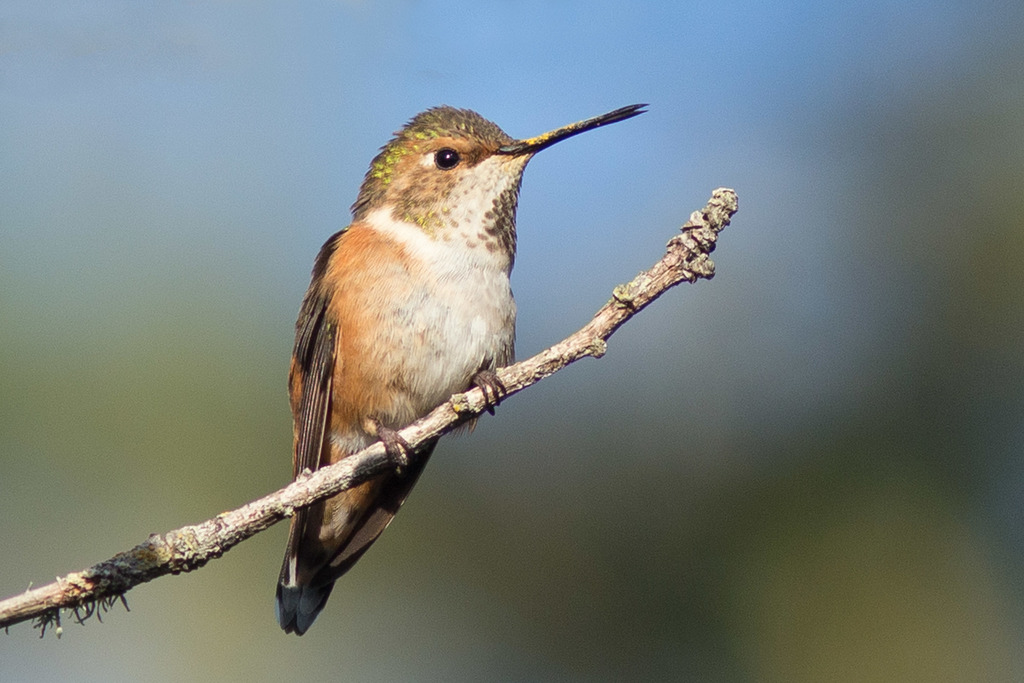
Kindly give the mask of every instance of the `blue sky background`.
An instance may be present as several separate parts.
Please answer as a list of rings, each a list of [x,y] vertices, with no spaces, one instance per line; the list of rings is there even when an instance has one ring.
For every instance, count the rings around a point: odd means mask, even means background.
[[[719,186],[735,187],[742,207],[715,254],[717,278],[673,291],[615,336],[605,359],[578,364],[507,403],[472,434],[444,442],[395,525],[337,588],[318,624],[302,639],[284,636],[273,621],[272,596],[286,529],[271,529],[193,575],[162,579],[128,594],[131,609],[41,640],[28,624],[0,637],[0,680],[457,680],[506,679],[833,680],[1005,680],[1021,678],[1024,472],[1024,306],[1022,9],[1013,3],[433,3],[9,2],[0,7],[0,515],[0,594],[9,595],[103,559],[155,533],[204,519],[285,484],[290,472],[290,420],[284,388],[295,316],[318,247],[344,224],[369,161],[394,130],[420,110],[442,103],[475,109],[515,137],[526,137],[633,102],[650,102],[648,114],[556,145],[532,161],[523,181],[514,287],[519,305],[518,350],[523,358],[575,331],[607,299],[612,288],[655,261],[673,230]]]

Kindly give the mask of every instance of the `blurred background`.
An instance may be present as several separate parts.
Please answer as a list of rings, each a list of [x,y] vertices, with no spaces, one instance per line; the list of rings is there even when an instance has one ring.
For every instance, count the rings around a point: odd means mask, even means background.
[[[0,635],[0,680],[403,680],[998,681],[1024,678],[1024,229],[1024,6],[1019,3],[614,3],[463,2],[43,3],[8,0],[0,9],[0,592],[4,597],[90,565],[160,532],[208,518],[288,483],[291,431],[285,384],[295,318],[317,248],[342,225],[375,150],[417,111],[442,103],[475,109],[518,138],[635,102],[652,104],[642,117],[572,139],[537,156],[526,173],[519,210],[520,251],[512,281],[519,305],[518,355],[525,358],[575,330],[608,298],[612,288],[656,261],[674,230],[720,185],[737,189],[741,211],[720,239],[715,280],[675,289],[613,337],[605,359],[583,361],[506,403],[471,434],[445,440],[395,524],[337,588],[315,627],[301,640],[278,630],[271,602],[287,529],[280,524],[197,572],[138,587],[100,623],[65,624],[61,640],[22,624]]]

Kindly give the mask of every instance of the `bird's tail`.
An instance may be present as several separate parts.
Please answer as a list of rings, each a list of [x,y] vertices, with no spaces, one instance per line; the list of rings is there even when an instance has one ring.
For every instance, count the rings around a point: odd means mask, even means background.
[[[401,475],[390,473],[343,492],[328,502],[328,521],[324,519],[326,504],[322,502],[296,511],[291,524],[287,548],[276,594],[276,609],[278,624],[288,633],[304,634],[313,623],[329,598],[335,580],[352,567],[391,522],[424,468],[436,444],[436,440],[422,446]],[[343,529],[332,536],[322,533],[325,522],[329,529]],[[345,523],[335,523],[339,514],[345,518]],[[355,508],[362,508],[358,514],[351,514]]]
[[[326,604],[334,585],[332,580],[323,585],[287,585],[283,583],[278,584],[276,594],[276,611],[277,619],[281,627],[287,633],[295,633],[300,636],[304,634],[313,623],[322,609]]]
[[[287,633],[305,634],[325,605],[333,587],[333,580],[315,583],[308,580],[300,579],[298,574],[300,559],[298,551],[298,542],[305,529],[309,509],[297,510],[291,524],[288,543],[288,551],[285,556],[277,588],[275,609],[278,622]],[[313,505],[318,513],[322,505]]]

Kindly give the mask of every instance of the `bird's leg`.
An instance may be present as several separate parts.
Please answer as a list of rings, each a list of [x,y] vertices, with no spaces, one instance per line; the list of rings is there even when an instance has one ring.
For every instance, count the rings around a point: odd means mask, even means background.
[[[482,390],[486,405],[486,410],[492,415],[495,413],[494,409],[504,397],[507,392],[507,389],[494,370],[488,369],[481,369],[472,377],[471,382]]]

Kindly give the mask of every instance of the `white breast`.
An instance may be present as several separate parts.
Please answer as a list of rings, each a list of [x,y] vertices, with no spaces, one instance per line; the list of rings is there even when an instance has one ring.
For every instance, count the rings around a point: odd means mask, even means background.
[[[431,236],[414,224],[394,220],[386,209],[369,213],[365,220],[372,228],[386,233],[404,246],[408,255],[419,260],[428,276],[417,279],[422,293],[403,317],[408,338],[422,342],[400,355],[405,366],[403,376],[411,379],[410,394],[411,408],[419,416],[454,393],[467,388],[473,375],[481,369],[498,367],[513,361],[515,305],[509,282],[510,263],[507,255],[488,250],[484,245],[469,246],[458,234]]]

